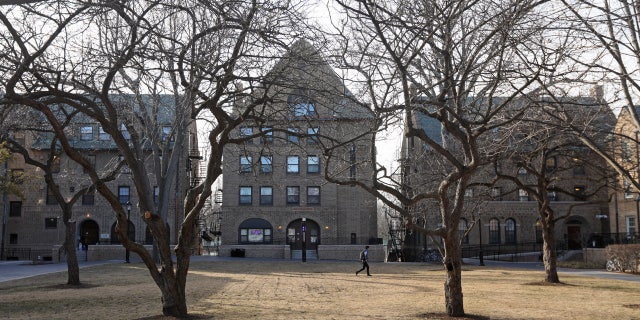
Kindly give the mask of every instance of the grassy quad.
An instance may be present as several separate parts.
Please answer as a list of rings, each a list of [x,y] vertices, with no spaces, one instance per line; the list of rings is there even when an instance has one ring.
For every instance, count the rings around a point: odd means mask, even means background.
[[[192,262],[187,284],[189,309],[194,319],[448,319],[444,312],[443,282],[444,274],[440,266],[427,264],[371,263],[372,277],[354,275],[360,266],[358,262],[323,262],[261,261],[240,259],[227,261]],[[517,269],[499,269],[467,265],[463,270],[463,284],[466,319],[640,319],[640,287],[637,282],[620,281],[560,274],[563,285],[542,285],[543,272]],[[143,264],[110,264],[81,269],[81,278],[84,284],[81,288],[65,287],[66,274],[59,273],[0,283],[0,314],[3,319],[173,319],[161,316],[160,293],[151,280]]]

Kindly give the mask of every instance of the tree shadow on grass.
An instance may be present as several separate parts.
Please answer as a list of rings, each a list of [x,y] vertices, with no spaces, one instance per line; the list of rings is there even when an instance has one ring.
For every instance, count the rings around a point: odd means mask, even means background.
[[[570,284],[568,284],[563,282],[553,283],[542,281],[534,281],[536,282],[532,282],[524,283],[524,285],[538,286],[574,286],[576,285]]]
[[[98,285],[87,283],[82,283],[78,285],[74,285],[68,284],[64,283],[66,284],[57,284],[45,286],[44,286],[40,288],[49,289],[90,289],[100,287],[100,285]]]
[[[177,318],[172,316],[167,316],[161,315],[145,317],[136,319],[137,320],[178,320],[176,319],[185,320],[198,320],[211,319],[215,319],[215,318],[209,315],[195,314],[191,314],[186,317],[181,318]]]
[[[488,320],[491,318],[487,316],[468,314],[462,317],[452,317],[446,314],[446,313],[439,312],[435,312],[431,313],[423,313],[416,316],[420,319],[446,320]]]

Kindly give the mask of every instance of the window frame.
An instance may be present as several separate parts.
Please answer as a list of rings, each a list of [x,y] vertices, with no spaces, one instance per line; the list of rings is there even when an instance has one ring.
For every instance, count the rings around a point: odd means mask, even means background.
[[[120,204],[124,205],[127,203],[131,203],[131,190],[130,186],[120,185],[122,186],[118,186],[118,199],[120,203]]]
[[[489,244],[500,244],[501,239],[500,230],[500,223],[498,219],[496,218],[492,218],[489,222]]]
[[[273,173],[273,156],[269,155],[262,155],[260,158],[260,172],[264,174],[269,174]]]
[[[312,174],[319,174],[320,172],[320,157],[316,155],[307,155],[307,173]],[[313,165],[312,163],[312,159],[316,159],[315,163]],[[316,168],[313,171],[312,168]]]
[[[307,186],[306,194],[307,200],[307,205],[321,205],[321,187],[319,186]],[[317,190],[317,195],[312,195],[311,192],[313,190]]]
[[[271,186],[261,186],[260,189],[260,205],[273,205],[273,187]],[[266,192],[268,189],[269,193],[265,195],[265,190]]]
[[[300,156],[294,155],[289,155],[291,156],[287,156],[287,164],[286,173],[289,174],[299,174],[300,172]],[[289,160],[292,160],[295,159],[295,163],[293,163]],[[295,168],[295,170],[291,169]]]
[[[252,186],[239,186],[239,191],[238,196],[239,196],[238,200],[238,204],[242,206],[248,206],[252,205],[252,197],[253,193],[252,190]],[[248,194],[245,192],[248,191]],[[245,191],[244,193],[242,192]]]
[[[93,126],[89,125],[85,125],[80,127],[80,140],[85,141],[92,141],[93,139]]]
[[[287,186],[286,189],[286,204],[289,205],[299,205],[300,203],[300,187],[298,186]]]
[[[239,158],[239,173],[244,174],[248,173],[252,173],[252,156],[248,155],[241,155]]]
[[[22,215],[22,201],[9,201],[9,217],[21,217]]]

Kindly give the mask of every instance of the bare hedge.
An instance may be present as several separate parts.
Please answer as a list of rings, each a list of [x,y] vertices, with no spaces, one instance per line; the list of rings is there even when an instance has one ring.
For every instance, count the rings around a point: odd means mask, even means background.
[[[620,271],[624,271],[639,272],[638,267],[640,264],[640,244],[616,244],[614,245],[610,245],[606,247],[606,253],[608,261],[613,262],[619,267]]]

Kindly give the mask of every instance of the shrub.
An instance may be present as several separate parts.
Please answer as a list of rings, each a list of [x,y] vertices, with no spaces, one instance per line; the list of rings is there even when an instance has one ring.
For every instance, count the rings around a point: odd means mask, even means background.
[[[610,245],[606,247],[607,260],[614,263],[619,272],[620,271],[626,272],[624,271],[638,272],[638,269],[640,257],[640,244],[621,244],[619,245]]]

